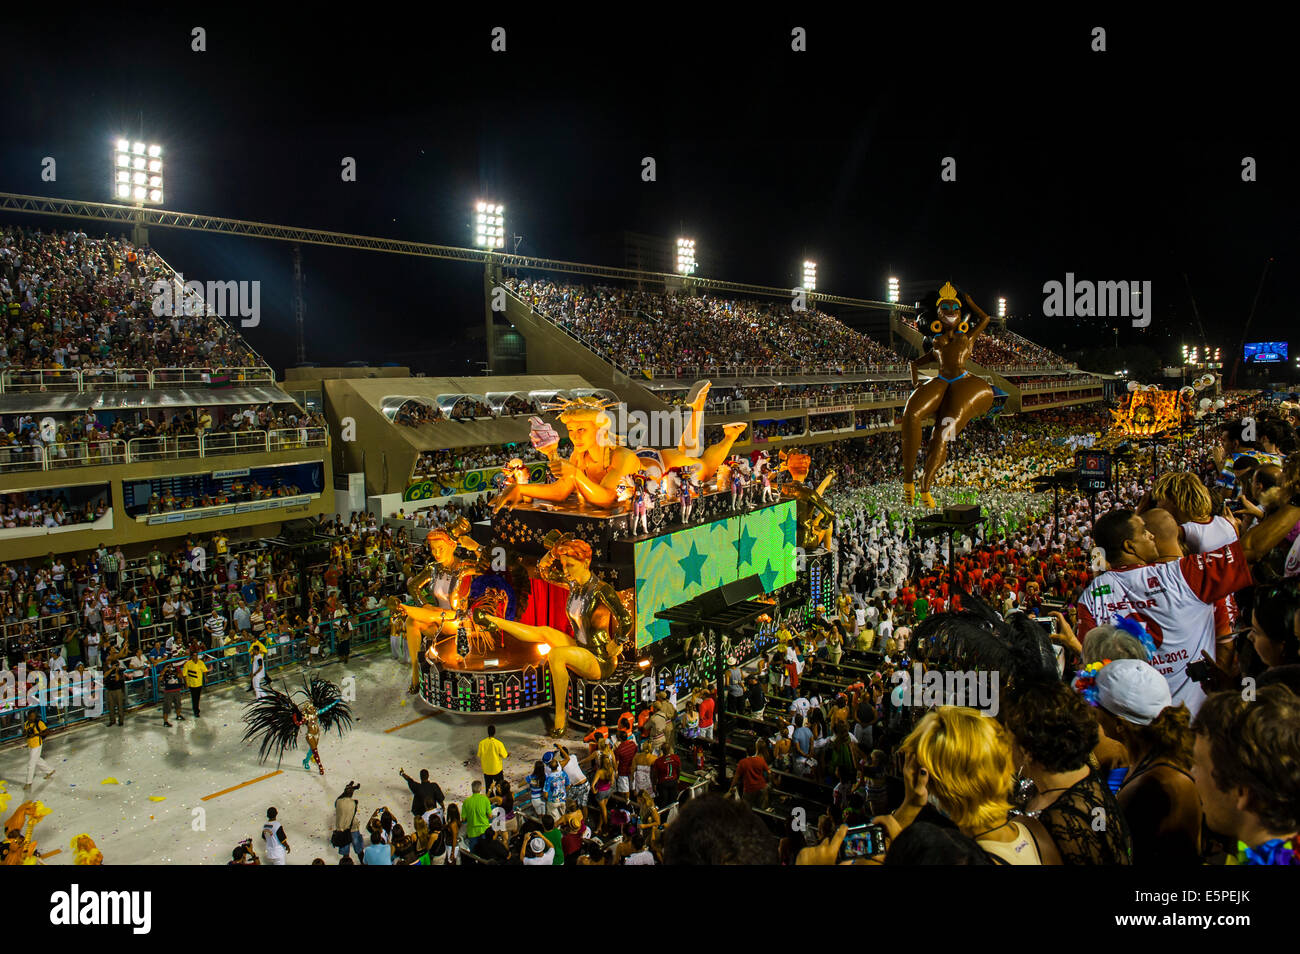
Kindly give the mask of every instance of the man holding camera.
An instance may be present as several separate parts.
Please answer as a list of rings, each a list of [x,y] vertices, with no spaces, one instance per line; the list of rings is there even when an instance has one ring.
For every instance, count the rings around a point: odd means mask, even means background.
[[[354,797],[360,786],[354,781],[349,781],[334,804],[336,814],[334,832],[331,841],[338,850],[340,857],[348,857],[351,850],[355,849],[359,859],[363,856],[365,845],[360,831],[359,812],[359,801]]]

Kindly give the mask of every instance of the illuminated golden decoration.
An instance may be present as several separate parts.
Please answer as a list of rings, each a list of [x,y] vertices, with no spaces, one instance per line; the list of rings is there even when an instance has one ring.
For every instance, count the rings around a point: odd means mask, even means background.
[[[824,502],[823,495],[835,476],[835,472],[830,470],[815,490],[806,484],[811,462],[810,455],[798,451],[788,454],[780,452],[781,463],[778,469],[788,472],[792,479],[781,486],[782,497],[796,501],[797,520],[799,527],[799,545],[806,549],[829,548],[834,530],[835,515]],[[829,521],[829,525],[821,527],[822,519]]]
[[[944,301],[951,301],[960,303],[957,290],[950,281],[945,283],[940,290],[936,305]]]
[[[534,417],[530,437],[533,447],[547,457],[552,483],[510,483],[492,502],[494,511],[536,501],[567,506],[576,500],[577,508],[613,512],[625,506],[627,493],[621,493],[633,474],[642,474],[656,483],[673,468],[694,469],[694,477],[703,483],[713,477],[729,454],[732,446],[747,426],[743,422],[723,425],[724,439],[706,448],[703,441],[705,401],[711,382],[696,382],[686,406],[688,411],[677,448],[631,448],[621,445],[613,433],[613,421],[608,411],[618,403],[593,397],[564,400],[546,409],[559,411],[558,418],[565,426],[574,451],[567,461],[558,455],[559,435],[552,426]]]
[[[592,547],[582,540],[559,534],[549,538],[548,552],[538,564],[539,575],[546,579],[561,579],[567,584],[569,591],[565,609],[572,635],[548,626],[529,625],[485,613],[482,620],[520,641],[538,645],[546,658],[552,679],[555,718],[552,736],[561,737],[565,732],[567,695],[570,670],[583,679],[594,681],[609,678],[617,667],[624,648],[624,641],[635,629],[634,610],[629,610],[624,596],[593,575],[591,568]]]
[[[1120,407],[1111,411],[1114,421],[1114,432],[1119,435],[1133,437],[1151,437],[1161,435],[1183,423],[1192,414],[1192,407],[1189,399],[1178,392],[1157,390],[1136,390],[1128,395]]]

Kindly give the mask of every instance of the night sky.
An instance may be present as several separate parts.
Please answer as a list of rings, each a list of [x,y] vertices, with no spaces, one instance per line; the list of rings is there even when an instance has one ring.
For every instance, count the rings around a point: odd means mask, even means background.
[[[382,22],[363,22],[367,11],[277,14],[213,12],[45,17],[8,26],[0,191],[109,201],[111,146],[119,134],[164,144],[168,209],[468,246],[471,201],[483,195],[505,203],[508,232],[523,234],[521,253],[622,265],[622,250],[609,236],[624,230],[697,239],[703,275],[789,288],[804,257],[818,261],[820,290],[880,300],[889,274],[901,276],[906,296],[951,277],[990,311],[1001,294],[1028,335],[1063,350],[1110,342],[1112,321],[1042,322],[1042,283],[1065,278],[1153,281],[1154,322],[1144,333],[1122,323],[1119,343],[1157,346],[1173,364],[1179,343],[1198,344],[1193,300],[1212,344],[1235,353],[1265,261],[1274,256],[1249,339],[1285,338],[1292,327],[1293,217],[1293,55],[1289,31],[1200,19],[1193,23],[1139,22],[1124,17],[1054,21],[1040,11],[1029,24],[947,20],[923,7],[896,21],[863,7],[849,18],[739,11],[732,19],[699,19],[691,8],[630,6],[583,14],[448,13],[439,5],[415,21],[384,13]],[[483,359],[481,267],[439,261],[303,246],[310,361],[400,361],[431,373],[466,373]],[[290,249],[286,243],[153,229],[152,244],[189,278],[262,281],[262,324],[247,337],[278,369],[295,361]],[[790,30],[808,29],[808,53],[790,52]],[[1089,50],[1093,26],[1107,27],[1107,53]],[[492,27],[507,29],[507,53],[490,52]],[[358,182],[340,181],[343,156],[357,158]],[[1257,159],[1259,182],[1241,182],[1243,156]],[[194,25],[207,28],[207,53],[189,49]],[[957,159],[957,182],[939,181],[944,156]],[[39,178],[44,156],[58,160],[56,183]],[[658,181],[641,181],[643,156],[656,158]],[[52,219],[7,217],[48,227]]]

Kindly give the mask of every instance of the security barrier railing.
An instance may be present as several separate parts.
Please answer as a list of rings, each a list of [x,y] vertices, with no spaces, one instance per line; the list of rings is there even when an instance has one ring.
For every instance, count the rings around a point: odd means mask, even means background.
[[[23,738],[22,724],[27,711],[35,709],[50,729],[62,728],[101,718],[108,704],[96,688],[82,693],[72,693],[78,698],[61,698],[57,691],[38,692],[35,699],[0,698],[0,744]],[[204,683],[205,688],[250,679],[251,657],[249,651],[251,640],[201,652],[200,658],[208,668]],[[267,673],[310,658],[306,626],[278,634],[267,633],[260,641],[267,649]],[[184,661],[185,655],[154,663],[124,684],[127,708],[155,705],[162,701],[161,676],[167,666]],[[351,639],[353,649],[388,638],[390,629],[387,607],[351,615],[354,628]],[[340,620],[322,621],[319,662],[335,654]]]
[[[127,388],[150,389],[176,387],[226,387],[232,385],[275,384],[274,371],[268,367],[209,367],[138,369],[101,368],[40,370],[10,369],[0,373],[0,393],[78,392]]]

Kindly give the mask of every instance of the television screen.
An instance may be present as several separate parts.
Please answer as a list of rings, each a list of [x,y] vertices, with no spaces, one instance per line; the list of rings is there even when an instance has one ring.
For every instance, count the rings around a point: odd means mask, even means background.
[[[1247,363],[1281,363],[1287,361],[1288,355],[1288,343],[1284,341],[1276,341],[1274,342],[1265,342],[1247,343],[1244,348],[1244,358]]]

